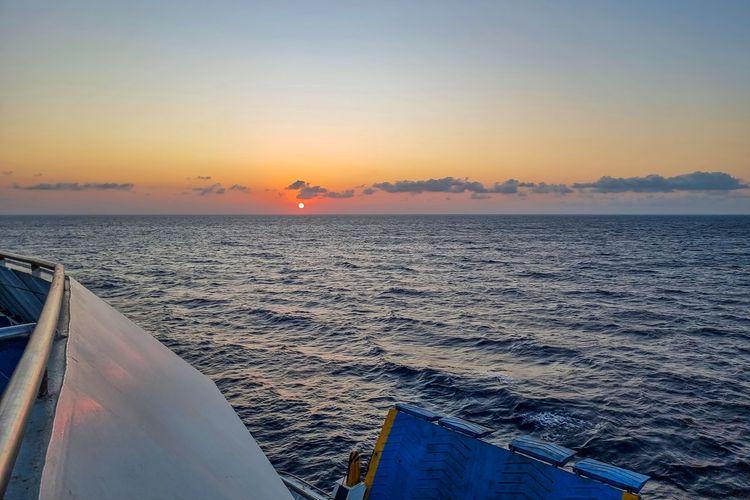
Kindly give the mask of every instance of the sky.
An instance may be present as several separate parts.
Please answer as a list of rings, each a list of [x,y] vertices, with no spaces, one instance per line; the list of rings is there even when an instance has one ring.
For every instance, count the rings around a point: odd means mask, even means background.
[[[204,213],[750,213],[750,1],[676,1],[356,1],[70,1],[0,0],[0,214]]]

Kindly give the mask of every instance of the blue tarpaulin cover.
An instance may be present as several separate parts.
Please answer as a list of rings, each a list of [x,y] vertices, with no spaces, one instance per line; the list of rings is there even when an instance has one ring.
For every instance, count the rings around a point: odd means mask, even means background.
[[[440,499],[515,498],[544,499],[579,499],[622,500],[622,491],[609,485],[586,478],[491,444],[398,410],[388,434],[369,495],[369,500],[384,500],[421,498]]]

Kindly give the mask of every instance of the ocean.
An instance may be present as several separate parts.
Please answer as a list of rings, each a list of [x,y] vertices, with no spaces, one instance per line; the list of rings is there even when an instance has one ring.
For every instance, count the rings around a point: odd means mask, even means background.
[[[489,440],[502,446],[520,434],[529,434],[576,449],[582,455],[645,473],[653,478],[643,490],[645,498],[750,497],[750,216],[8,216],[0,218],[0,248],[62,262],[73,276],[215,381],[276,468],[308,479],[327,490],[344,473],[350,448],[369,455],[389,405],[402,400],[497,429]]]

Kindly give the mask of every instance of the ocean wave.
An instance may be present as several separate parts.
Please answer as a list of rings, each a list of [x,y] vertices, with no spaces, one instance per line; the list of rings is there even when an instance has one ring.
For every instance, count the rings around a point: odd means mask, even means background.
[[[381,293],[380,296],[392,295],[399,296],[420,297],[430,295],[432,292],[427,291],[401,287],[391,287]]]
[[[297,314],[283,313],[268,309],[258,308],[260,309],[250,309],[246,311],[247,315],[258,317],[271,324],[279,325],[282,324],[289,324],[294,326],[303,327],[310,326],[312,322],[311,318],[307,316]]]

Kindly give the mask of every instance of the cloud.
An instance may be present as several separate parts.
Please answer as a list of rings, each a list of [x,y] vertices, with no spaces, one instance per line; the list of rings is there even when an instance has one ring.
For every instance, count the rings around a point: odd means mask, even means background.
[[[728,191],[748,188],[748,184],[743,184],[740,180],[724,172],[698,172],[670,177],[664,177],[660,175],[650,175],[643,177],[618,178],[605,176],[596,181],[587,183],[576,183],[571,186],[577,189],[589,189],[599,193],[622,193],[627,192],[650,193],[666,193],[678,191]]]
[[[245,193],[249,193],[250,189],[246,186],[237,184],[235,184],[227,188],[231,191],[239,191]]]
[[[213,195],[211,194],[221,195],[225,194],[226,190],[220,183],[216,183],[204,188],[199,187],[193,188],[192,187],[192,191],[198,193],[202,196]]]
[[[322,194],[327,194],[328,190],[318,185],[314,186],[306,185],[300,189],[297,195],[297,198],[302,199],[311,199],[316,197]]]
[[[94,190],[108,190],[129,191],[133,189],[134,184],[130,183],[45,183],[41,183],[25,186],[14,184],[14,189],[30,190],[53,191],[64,190],[71,191]]]
[[[488,187],[479,182],[463,179],[451,177],[446,177],[438,179],[418,180],[415,181],[405,180],[393,182],[382,182],[374,184],[373,187],[389,193],[408,193],[417,194],[427,192],[454,193],[459,193],[468,192],[478,194],[487,194],[491,193],[506,194],[512,194],[517,193],[519,187],[533,185],[528,183],[522,183],[514,179],[510,179],[501,183],[496,183],[492,186]]]
[[[484,192],[488,192],[506,194],[514,194],[518,192],[518,188],[522,186],[529,187],[534,184],[526,183],[521,183],[514,179],[510,179],[502,183],[495,183],[494,187],[489,191],[484,191]],[[479,193],[483,192],[482,191],[474,191]]]
[[[7,171],[2,171],[2,174],[5,176],[9,176],[13,175],[14,171],[10,170],[5,170]]]
[[[538,194],[547,194],[552,193],[558,195],[563,195],[575,192],[565,184],[549,184],[542,182],[538,183],[538,184],[531,186],[531,192]]]
[[[355,196],[355,189],[364,197],[380,191],[393,194],[403,193],[418,194],[425,193],[470,194],[471,199],[482,200],[490,198],[494,195],[514,195],[522,197],[533,194],[542,195],[566,196],[578,191],[583,196],[593,196],[597,193],[623,193],[627,192],[648,193],[667,193],[679,191],[708,192],[723,194],[730,191],[750,188],[739,179],[722,172],[692,172],[694,173],[668,177],[653,175],[643,177],[615,178],[607,175],[594,182],[572,184],[539,182],[524,182],[514,179],[489,184],[453,176],[415,180],[406,180],[378,182],[368,186],[361,185],[354,188],[338,192],[330,191],[324,187],[299,179],[289,185],[284,189],[297,191],[296,197],[303,200],[324,197],[336,199],[351,198]]]
[[[337,199],[352,198],[354,195],[354,189],[349,189],[351,190],[347,190],[339,192],[329,192],[324,196],[331,198]]]
[[[485,192],[484,186],[477,182],[470,182],[466,180],[458,179],[451,177],[445,177],[439,179],[417,180],[416,181],[404,180],[393,182],[382,182],[374,184],[373,187],[389,193],[410,193],[437,192],[460,193],[467,190],[475,192]]]
[[[297,190],[298,192],[295,198],[302,199],[311,199],[319,197],[324,197],[338,199],[350,198],[354,196],[354,190],[351,189],[339,192],[330,191],[326,188],[318,185],[314,185],[302,180],[297,180],[285,188],[288,190]]]
[[[522,196],[530,193],[537,194],[553,194],[557,196],[564,196],[579,190],[601,193],[621,193],[628,192],[651,193],[666,193],[680,191],[704,191],[723,192],[750,188],[739,179],[723,172],[692,172],[694,173],[668,177],[653,175],[642,177],[619,178],[604,176],[597,181],[585,183],[566,184],[522,182],[514,179],[487,185],[465,178],[447,177],[423,180],[406,180],[375,183],[362,194],[372,194],[376,188],[389,193],[409,193],[416,194],[428,192],[453,193],[471,193],[473,199],[484,199],[493,194],[515,194]]]

